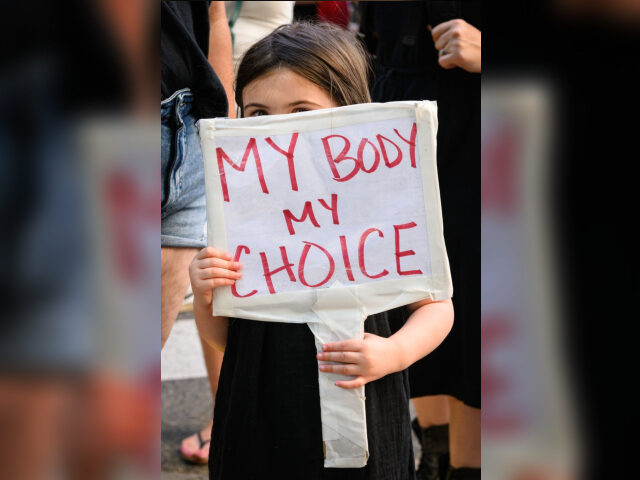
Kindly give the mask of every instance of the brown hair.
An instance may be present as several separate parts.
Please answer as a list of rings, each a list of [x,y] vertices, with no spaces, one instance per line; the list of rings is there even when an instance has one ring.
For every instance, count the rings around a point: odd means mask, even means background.
[[[300,22],[281,26],[247,50],[238,68],[236,80],[235,98],[243,113],[242,93],[244,88],[255,79],[277,68],[285,67],[327,91],[334,102],[340,106],[371,102],[368,86],[368,76],[371,68],[368,55],[357,39],[350,32],[329,24],[316,24]]]

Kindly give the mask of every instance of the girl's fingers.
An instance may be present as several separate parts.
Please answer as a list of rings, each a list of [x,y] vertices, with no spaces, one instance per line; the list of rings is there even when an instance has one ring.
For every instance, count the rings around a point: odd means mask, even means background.
[[[212,267],[210,268],[205,268],[198,271],[199,278],[206,280],[212,278],[224,278],[236,280],[242,278],[242,273],[230,270],[224,268]]]
[[[344,381],[336,381],[335,384],[337,386],[344,389],[352,389],[360,387],[366,384],[366,380],[361,376],[357,376],[354,380]]]
[[[362,340],[357,340],[353,339],[344,341],[329,343],[322,345],[323,352],[338,351],[349,351],[356,352],[361,350],[362,346]]]
[[[235,280],[226,278],[215,278],[213,279],[206,280],[207,284],[208,284],[209,288],[214,288],[222,286],[227,286],[235,284]]]
[[[232,260],[232,256],[227,253],[217,249],[213,247],[206,247],[201,249],[196,256],[196,259],[200,259],[212,257],[216,257],[228,260]]]
[[[236,262],[225,260],[221,258],[213,257],[209,257],[197,261],[197,267],[202,269],[212,267],[217,267],[232,270],[237,270],[242,267],[240,262]]]
[[[317,354],[317,360],[336,362],[346,363],[353,364],[358,364],[360,359],[360,354],[353,352],[321,352]]]
[[[349,364],[319,364],[319,370],[323,372],[330,373],[345,375],[359,375],[361,369],[359,365]]]

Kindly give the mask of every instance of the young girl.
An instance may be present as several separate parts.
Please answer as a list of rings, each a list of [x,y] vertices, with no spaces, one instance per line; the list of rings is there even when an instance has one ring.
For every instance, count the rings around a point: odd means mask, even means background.
[[[241,267],[228,253],[209,247],[200,251],[189,267],[194,297],[194,313],[201,334],[212,344],[225,352],[216,401],[210,459],[210,478],[217,480],[263,478],[307,480],[336,478],[401,480],[414,478],[414,462],[411,442],[407,367],[436,348],[448,333],[454,320],[451,301],[425,301],[367,317],[364,338],[325,344],[322,353],[317,353],[312,333],[305,324],[287,324],[215,317],[211,315],[213,288],[231,285],[242,276]],[[367,84],[368,64],[364,52],[350,33],[334,27],[304,24],[282,26],[248,50],[237,72],[236,99],[243,116],[282,114],[370,102]],[[353,380],[338,382],[336,388],[355,388],[365,384],[369,461],[362,469],[324,469],[318,378],[318,370],[353,375]],[[334,365],[320,365],[319,361],[339,362]]]

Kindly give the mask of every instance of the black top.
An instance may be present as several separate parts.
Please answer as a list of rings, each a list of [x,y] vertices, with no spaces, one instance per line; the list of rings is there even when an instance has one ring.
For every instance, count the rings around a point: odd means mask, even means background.
[[[306,324],[290,324],[231,319],[216,399],[210,458],[210,479],[222,480],[279,478],[300,480],[341,479],[414,480],[414,460],[411,439],[409,407],[409,390],[407,370],[392,374],[365,385],[367,426],[370,457],[366,466],[359,469],[324,469],[316,348],[313,335]],[[405,321],[406,309],[400,308],[371,316],[365,320],[365,331],[385,337],[395,332]]]
[[[161,1],[161,94],[163,100],[177,91],[189,87],[194,95],[194,115],[198,118],[226,117],[228,113],[228,101],[222,84],[208,61],[209,39],[210,31],[208,9],[210,2],[206,1]]]

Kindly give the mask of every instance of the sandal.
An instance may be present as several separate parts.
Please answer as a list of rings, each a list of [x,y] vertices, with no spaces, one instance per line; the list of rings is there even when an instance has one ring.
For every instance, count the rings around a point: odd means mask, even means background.
[[[196,464],[203,465],[208,464],[209,450],[209,446],[211,439],[204,440],[201,435],[201,431],[197,431],[196,433],[199,444],[199,448],[195,452],[191,452],[185,451],[184,446],[181,446],[180,451],[182,457],[185,461]],[[207,447],[205,455],[201,455],[202,451],[205,446]]]

